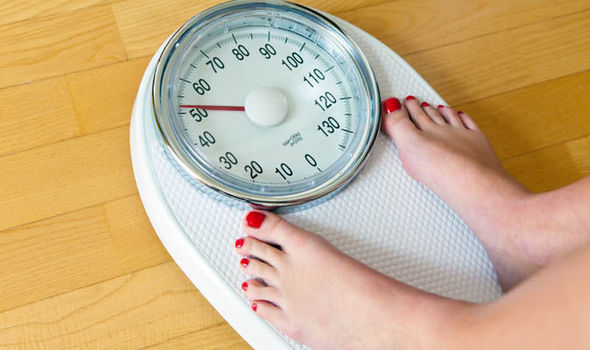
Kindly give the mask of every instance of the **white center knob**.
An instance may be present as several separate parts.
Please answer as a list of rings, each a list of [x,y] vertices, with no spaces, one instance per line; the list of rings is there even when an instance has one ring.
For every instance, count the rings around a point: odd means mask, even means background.
[[[250,120],[256,124],[262,126],[273,126],[279,124],[285,119],[288,109],[288,103],[286,97],[278,89],[268,88],[258,88],[250,91],[245,100],[245,111]]]

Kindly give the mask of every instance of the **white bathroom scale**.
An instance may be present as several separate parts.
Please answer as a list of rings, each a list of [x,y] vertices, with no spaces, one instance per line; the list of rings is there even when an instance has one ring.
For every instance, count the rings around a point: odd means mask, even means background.
[[[250,278],[239,267],[240,256],[234,252],[234,242],[245,235],[240,228],[243,217],[253,207],[272,207],[288,221],[323,236],[340,250],[378,271],[417,288],[447,297],[474,302],[487,302],[499,297],[502,292],[493,267],[479,241],[458,216],[428,189],[408,176],[403,169],[394,143],[378,131],[380,98],[413,96],[435,105],[445,104],[441,97],[397,54],[366,32],[336,17],[296,5],[273,0],[265,2],[241,1],[223,4],[196,16],[164,42],[148,65],[140,86],[132,113],[130,140],[134,174],[143,205],[160,240],[181,269],[222,316],[255,349],[306,349],[255,315],[240,287],[242,282]],[[240,137],[249,130],[261,133],[252,144],[242,142]],[[269,131],[282,129],[287,125],[295,131],[284,140]],[[297,113],[318,119],[307,128],[294,117]],[[255,79],[275,79],[271,86],[260,87]],[[256,86],[245,92],[239,89],[249,78]],[[242,26],[231,27],[237,17]],[[299,22],[298,13],[306,17]]]

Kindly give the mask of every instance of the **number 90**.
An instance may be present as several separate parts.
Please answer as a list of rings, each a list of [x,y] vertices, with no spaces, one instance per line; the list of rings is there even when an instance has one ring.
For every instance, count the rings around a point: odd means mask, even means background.
[[[273,56],[276,55],[276,51],[272,45],[268,43],[263,46],[265,47],[260,47],[259,50],[260,54],[262,54],[266,59],[270,59],[272,55]]]

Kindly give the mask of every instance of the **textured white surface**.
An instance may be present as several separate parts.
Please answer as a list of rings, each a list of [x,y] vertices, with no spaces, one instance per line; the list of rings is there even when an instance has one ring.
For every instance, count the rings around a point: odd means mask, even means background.
[[[494,270],[479,242],[456,214],[426,188],[409,177],[403,170],[394,145],[384,135],[380,135],[367,165],[350,185],[331,199],[309,208],[283,215],[287,220],[323,236],[344,252],[379,271],[416,287],[441,295],[476,302],[485,302],[498,297],[501,293]],[[242,235],[240,223],[246,211],[242,205],[229,206],[207,195],[190,183],[170,160],[159,142],[154,141],[151,145],[152,159],[158,183],[172,212],[160,215],[173,215],[193,243],[195,253],[208,262],[202,269],[213,269],[225,283],[224,287],[233,290],[236,297],[248,302],[239,289],[240,283],[248,278],[238,267],[239,256],[233,252],[233,242]],[[445,103],[403,60],[376,39],[347,23],[337,19],[338,23],[352,36],[367,56],[378,78],[382,97],[414,95],[433,104]],[[262,337],[272,328],[265,328],[250,337]],[[286,338],[293,348],[305,348]],[[214,306],[224,301],[210,299]],[[189,276],[198,272],[184,270]],[[157,230],[160,237],[168,233]]]

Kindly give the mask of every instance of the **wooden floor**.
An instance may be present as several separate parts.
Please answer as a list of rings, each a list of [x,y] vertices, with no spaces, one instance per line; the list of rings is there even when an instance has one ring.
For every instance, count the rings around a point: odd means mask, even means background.
[[[219,1],[212,0],[195,1],[127,0],[120,1],[94,0],[3,0],[0,4],[0,262],[0,348],[154,348],[241,349],[249,346],[230,328],[186,278],[160,244],[145,215],[134,182],[128,145],[130,112],[143,70],[157,47],[176,28],[194,14]],[[451,105],[472,114],[486,134],[509,172],[535,192],[557,188],[590,174],[590,1],[560,0],[485,0],[363,1],[305,0],[308,4],[342,17],[377,37],[404,57]]]

